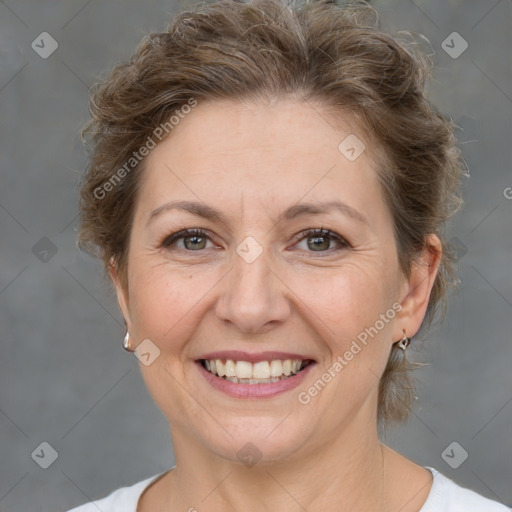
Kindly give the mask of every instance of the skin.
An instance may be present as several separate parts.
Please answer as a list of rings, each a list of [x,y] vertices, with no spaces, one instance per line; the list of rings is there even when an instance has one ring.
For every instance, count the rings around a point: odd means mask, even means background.
[[[274,510],[418,512],[430,493],[431,473],[380,443],[377,432],[377,388],[393,343],[402,338],[404,329],[411,338],[421,326],[440,261],[441,243],[431,234],[408,279],[400,271],[393,232],[393,221],[378,182],[371,143],[347,116],[335,127],[318,105],[283,99],[269,104],[244,104],[232,101],[200,103],[147,158],[135,210],[128,255],[128,285],[123,288],[115,267],[110,269],[133,348],[148,338],[160,349],[160,355],[151,365],[140,367],[149,392],[170,423],[177,466],[148,488],[139,501],[138,511],[219,510],[270,511]],[[273,398],[241,400],[214,390],[200,374],[194,360],[212,350],[283,351],[312,355],[317,364],[299,387]],[[296,399],[299,392],[308,389],[348,348],[357,335],[373,324],[395,303],[403,309],[305,406]],[[325,202],[339,199],[366,217],[366,223],[339,212],[303,216],[290,221],[281,218],[282,211],[299,202]],[[176,210],[163,211],[148,221],[152,211],[171,200],[200,201],[225,213],[225,223]],[[311,228],[324,227],[348,241],[348,246],[320,240],[320,250],[311,246],[318,234],[296,241],[293,236]],[[355,161],[349,161],[337,148],[349,133],[356,133],[367,147]],[[236,253],[237,246],[250,235],[263,247],[263,253],[249,264]],[[160,241],[185,228],[203,228],[210,238],[198,244],[193,235],[162,248]],[[262,458],[250,468],[238,461],[237,453],[248,441],[256,446]]]

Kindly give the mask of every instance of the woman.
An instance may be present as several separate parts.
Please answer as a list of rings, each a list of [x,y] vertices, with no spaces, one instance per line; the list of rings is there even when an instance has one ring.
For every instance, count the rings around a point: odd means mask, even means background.
[[[222,1],[177,16],[166,33],[149,35],[131,61],[117,66],[91,99],[93,155],[81,192],[81,245],[98,252],[114,284],[127,331],[123,346],[137,355],[145,383],[170,424],[177,466],[73,511],[129,512],[247,510],[426,512],[500,512],[508,509],[452,482],[435,469],[418,465],[379,442],[378,425],[406,420],[414,392],[408,373],[407,346],[421,328],[426,330],[454,277],[442,232],[444,223],[460,204],[458,185],[464,169],[450,123],[432,108],[422,92],[430,61],[410,46],[376,29],[375,10],[361,3],[339,7],[325,1],[300,6],[273,0],[256,0],[252,3]]]

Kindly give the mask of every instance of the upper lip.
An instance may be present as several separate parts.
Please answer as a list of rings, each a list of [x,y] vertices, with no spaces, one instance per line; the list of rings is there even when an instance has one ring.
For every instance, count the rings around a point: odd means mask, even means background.
[[[243,351],[238,351],[226,350],[222,351],[210,352],[199,357],[198,360],[206,359],[207,360],[217,359],[224,360],[245,361],[253,363],[264,361],[295,359],[315,361],[312,357],[294,353],[275,351],[268,351],[255,353],[251,353]]]

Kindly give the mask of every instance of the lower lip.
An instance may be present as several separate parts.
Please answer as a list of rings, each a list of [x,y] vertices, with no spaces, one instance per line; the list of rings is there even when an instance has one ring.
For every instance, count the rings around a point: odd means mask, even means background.
[[[199,360],[196,363],[201,373],[209,384],[216,389],[232,397],[239,398],[271,398],[297,387],[311,370],[315,363],[311,363],[305,368],[294,376],[274,382],[258,384],[245,384],[233,383],[221,377],[215,376],[204,368]]]

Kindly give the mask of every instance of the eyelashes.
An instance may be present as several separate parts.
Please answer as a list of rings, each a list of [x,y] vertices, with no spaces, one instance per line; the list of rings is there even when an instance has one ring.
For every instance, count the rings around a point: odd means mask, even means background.
[[[333,232],[323,228],[314,228],[306,230],[294,236],[293,239],[297,242],[310,238],[314,239],[313,247],[318,247],[317,242],[320,240],[325,240],[329,242],[336,242],[339,248],[335,250],[329,249],[325,251],[307,250],[304,252],[320,254],[325,253],[329,255],[340,250],[351,248],[350,244],[341,236]],[[212,241],[207,231],[198,228],[192,229],[183,229],[164,238],[160,244],[161,248],[169,250],[180,240],[188,238],[199,240],[199,246],[203,241]],[[202,252],[208,247],[201,247],[197,250],[184,247],[177,250],[183,250],[190,253],[197,252]]]
[[[308,238],[325,239],[331,241],[336,241],[341,248],[345,249],[350,247],[350,245],[344,238],[337,234],[333,232],[322,227],[322,228],[309,229],[298,234],[293,237],[295,241],[301,241]],[[321,253],[326,252],[329,254],[336,251],[329,250],[331,251],[307,251],[310,252],[316,253],[320,252]]]
[[[170,235],[164,239],[160,245],[164,248],[168,248],[174,244],[179,239],[192,237],[210,239],[206,231],[199,229],[184,229]],[[189,252],[194,252],[193,250]]]

